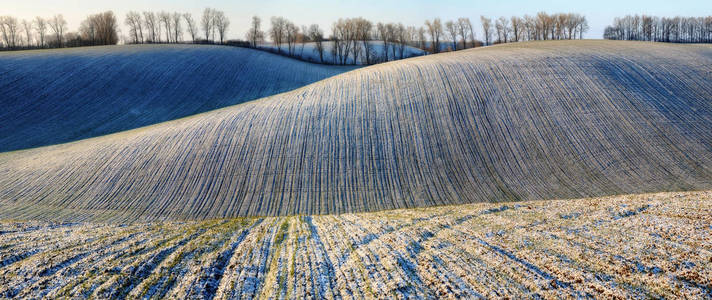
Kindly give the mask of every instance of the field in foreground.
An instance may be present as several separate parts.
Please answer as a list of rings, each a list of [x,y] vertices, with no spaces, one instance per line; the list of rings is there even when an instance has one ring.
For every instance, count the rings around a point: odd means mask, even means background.
[[[15,296],[38,298],[68,296],[77,297],[182,298],[287,297],[345,298],[398,297],[542,297],[710,298],[712,292],[712,191],[646,194],[575,200],[534,201],[499,204],[475,204],[357,214],[230,219],[198,222],[115,225],[6,222],[0,223],[0,297]]]

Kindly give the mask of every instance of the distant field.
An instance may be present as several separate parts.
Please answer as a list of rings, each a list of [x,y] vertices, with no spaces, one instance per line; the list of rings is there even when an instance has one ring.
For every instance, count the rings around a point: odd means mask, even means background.
[[[180,45],[136,45],[53,50],[10,52],[0,53],[0,138],[0,152],[67,142],[122,131],[175,119],[291,90],[352,69],[347,67],[333,67],[311,64],[255,50],[231,47]]]
[[[308,61],[321,63],[321,59],[318,52],[316,50],[316,43],[305,43],[303,46],[301,43],[297,43],[295,47],[295,51],[294,55]],[[376,41],[372,41],[368,43],[373,52],[372,58],[374,61],[385,58],[383,42]],[[335,63],[333,52],[334,42],[324,42],[323,45],[324,48],[323,57],[325,63]],[[361,50],[360,55],[355,63],[350,53],[345,64],[366,65],[366,60],[364,55],[365,49],[362,43],[357,43]],[[426,51],[410,46],[405,46],[404,51],[404,58],[426,55]],[[263,44],[258,47],[274,50],[278,50],[276,44]],[[287,54],[288,44],[283,44],[281,47],[281,51]],[[388,54],[389,60],[394,60],[392,51],[393,48],[389,47],[389,52]],[[400,53],[397,48],[396,59],[400,59]]]
[[[170,122],[73,143],[0,154],[0,218],[90,221],[193,220],[246,216],[343,213],[464,203],[571,198],[645,192],[712,189],[712,48],[708,45],[683,45],[604,41],[558,41],[508,44],[409,59],[354,70],[290,92]],[[284,58],[269,57],[269,62]]]
[[[147,224],[107,225],[87,223],[0,222],[0,297],[47,298],[193,298],[216,299],[253,297],[318,298],[460,297],[469,298],[712,298],[712,191],[698,192],[648,194],[573,200],[534,201],[494,204],[475,204],[357,214],[255,218],[180,223],[164,222]]]

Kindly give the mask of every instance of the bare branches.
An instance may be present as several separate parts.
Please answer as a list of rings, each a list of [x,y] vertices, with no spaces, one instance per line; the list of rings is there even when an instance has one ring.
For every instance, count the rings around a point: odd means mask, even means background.
[[[712,16],[702,17],[656,17],[644,15],[637,15],[631,16],[629,15],[622,18],[615,18],[613,24],[605,28],[604,35],[604,39],[623,40],[632,40],[683,43],[708,43],[712,42]]]
[[[37,35],[39,39],[38,42],[38,46],[42,48],[43,47],[45,47],[45,39],[47,27],[47,21],[43,18],[39,16],[35,18],[34,24]]]
[[[252,47],[257,47],[258,43],[263,41],[264,39],[264,33],[261,29],[261,19],[257,16],[253,16],[252,19],[250,28],[247,34],[247,39],[250,43]]]
[[[60,49],[63,45],[64,33],[66,29],[67,23],[61,14],[54,16],[49,22],[50,27],[54,33],[55,37],[55,42]]]
[[[480,18],[483,31],[483,33],[485,40],[485,45],[489,45],[490,44],[490,40],[492,33],[492,23],[491,19],[481,16]]]
[[[148,33],[147,42],[160,42],[160,27],[158,19],[155,13],[151,12],[143,12],[144,18],[144,22],[146,29]]]
[[[288,21],[282,17],[271,17],[271,28],[269,33],[273,43],[277,46],[279,52],[281,52],[281,45],[284,38],[286,34],[286,25]]]
[[[205,8],[201,20],[201,25],[205,36],[205,40],[209,40],[207,41],[213,40],[210,38],[214,38],[214,29],[215,25],[214,20],[215,20],[213,16],[214,14],[214,10],[210,8]]]
[[[132,11],[127,13],[124,23],[129,27],[129,35],[133,38],[133,43],[137,44],[143,42],[143,26],[141,18],[141,14]]]
[[[508,19],[504,17],[499,17],[493,23],[491,19],[483,16],[481,18],[482,27],[485,40],[485,44],[515,42],[531,40],[548,40],[571,39],[582,38],[583,34],[588,31],[588,24],[586,18],[582,15],[571,13],[562,13],[550,15],[544,12],[540,12],[534,17],[527,15],[523,17],[513,16]],[[496,40],[492,41],[491,37],[492,33],[496,33]]]
[[[224,42],[226,33],[227,33],[230,22],[229,20],[222,11],[214,11],[213,14],[213,20],[214,26],[218,33],[220,42],[221,44]]]
[[[317,24],[311,24],[308,30],[308,35],[310,38],[315,44],[315,48],[314,50],[319,54],[319,58],[321,63],[324,63],[324,47],[323,43],[324,37],[324,33]]]
[[[173,31],[172,33],[173,35],[173,39],[174,43],[178,43],[182,41],[183,33],[182,24],[181,20],[183,15],[177,12],[174,12],[171,16],[171,23]]]
[[[183,19],[185,20],[188,33],[190,34],[192,42],[195,43],[198,30],[198,29],[195,21],[190,13],[184,13],[183,15]]]
[[[84,45],[115,45],[118,41],[118,23],[112,11],[108,11],[106,12],[90,16],[82,22],[79,33],[81,40],[78,42]]]
[[[433,21],[427,20],[425,22],[425,26],[426,26],[431,38],[431,53],[439,53],[441,49],[440,44],[440,39],[443,34],[443,28],[441,22],[439,18],[435,18]]]
[[[0,16],[0,33],[2,33],[2,38],[6,47],[12,49],[18,47],[18,42],[17,44],[19,25],[17,19],[13,17],[9,16]]]

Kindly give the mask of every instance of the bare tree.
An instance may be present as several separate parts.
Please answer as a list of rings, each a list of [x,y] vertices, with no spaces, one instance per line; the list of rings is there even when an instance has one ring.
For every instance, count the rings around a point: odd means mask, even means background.
[[[315,50],[319,54],[320,62],[323,63],[324,61],[323,55],[324,53],[324,48],[323,44],[324,34],[317,24],[311,24],[308,30],[308,34],[310,38],[315,44]]]
[[[57,15],[56,15],[50,20],[49,25],[52,30],[54,33],[57,44],[59,48],[63,47],[64,32],[65,32],[67,24],[66,20],[65,20],[61,14]]]
[[[394,60],[397,58],[397,49],[400,47],[399,42],[399,36],[401,32],[402,27],[399,27],[398,24],[390,23],[386,25],[389,29],[391,40],[391,46],[392,56]]]
[[[229,20],[225,15],[223,11],[214,11],[213,15],[214,21],[213,21],[215,29],[216,29],[219,35],[221,45],[224,41],[224,39],[228,30],[230,22]]]
[[[525,15],[523,19],[524,25],[524,30],[526,33],[526,40],[535,40],[536,38],[536,20],[532,17],[528,15]]]
[[[196,23],[192,16],[192,14],[188,13],[184,13],[183,16],[184,21],[185,19],[187,30],[191,37],[193,43],[195,43],[198,30]]]
[[[308,33],[308,27],[304,25],[300,26],[301,29],[299,35],[298,33],[297,42],[301,44],[300,50],[300,54],[298,56],[303,57],[304,50],[305,46],[310,40]]]
[[[338,63],[343,64],[347,64],[348,57],[351,53],[352,48],[354,39],[354,27],[349,19],[340,19],[332,25],[332,33],[333,47],[332,51],[336,54],[336,59]]]
[[[503,17],[499,17],[496,21],[496,25],[495,25],[498,37],[498,42],[503,43],[507,43],[509,38],[510,29],[509,25],[509,21],[507,18]]]
[[[426,35],[425,28],[421,27],[418,27],[418,31],[417,31],[419,47],[420,49],[425,50],[426,46],[426,40],[425,33]]]
[[[36,17],[34,22],[37,35],[39,39],[38,44],[39,47],[45,47],[45,38],[47,27],[47,21],[41,17],[37,16],[39,17]]]
[[[347,19],[350,24],[350,34],[349,38],[353,44],[352,47],[352,54],[354,58],[354,63],[357,63],[358,57],[363,54],[366,64],[371,64],[373,60],[374,50],[370,42],[373,25],[370,21],[362,18]]]
[[[462,49],[466,49],[467,47],[467,42],[469,33],[469,27],[472,27],[468,18],[458,18],[457,22],[458,24],[458,28],[459,34],[462,39]]]
[[[544,12],[539,12],[536,17],[537,23],[537,39],[547,40],[549,37],[549,32],[552,31],[552,20],[551,16],[550,16]]]
[[[12,49],[17,47],[17,38],[19,27],[18,23],[16,18],[9,16],[2,16],[0,19],[0,30],[2,33],[3,39],[7,47]]]
[[[261,29],[261,19],[257,16],[253,16],[252,18],[250,30],[248,31],[247,38],[250,43],[253,47],[257,47],[258,42],[262,42],[264,39],[264,33]]]
[[[514,42],[518,42],[521,40],[523,25],[524,22],[522,18],[516,16],[512,16],[511,19],[512,38]]]
[[[282,17],[272,17],[271,20],[270,38],[271,38],[273,42],[277,47],[278,52],[281,52],[281,46],[283,39],[286,35],[286,25],[288,21]]]
[[[19,36],[20,32],[20,25],[15,17],[7,16],[4,18],[4,22],[2,22],[6,28],[8,35],[7,44],[12,48],[19,46],[18,39],[21,44],[21,39]]]
[[[75,41],[82,45],[113,45],[118,43],[118,23],[115,16],[112,11],[107,11],[107,12],[91,15],[81,23],[79,35],[80,41]]]
[[[578,18],[577,23],[578,25],[579,39],[583,39],[583,33],[587,32],[589,30],[589,26],[587,20],[585,16],[579,15]],[[707,42],[712,41],[709,39],[705,41]],[[708,31],[712,33],[712,30]]]
[[[434,53],[440,53],[440,39],[443,33],[443,30],[441,22],[439,18],[436,18],[432,21],[426,20],[425,24],[428,29],[431,39],[431,51]]]
[[[205,8],[201,19],[201,25],[203,30],[205,34],[205,39],[209,41],[213,39],[210,38],[214,36],[212,34],[214,31],[214,21],[215,19],[213,18],[214,10],[210,8]]]
[[[285,27],[286,39],[288,46],[288,51],[290,55],[294,55],[296,46],[297,39],[299,32],[299,28],[295,24],[290,21],[288,21]]]
[[[155,13],[151,12],[144,12],[144,20],[146,29],[148,34],[148,38],[150,42],[160,42],[160,25]]]
[[[181,18],[182,20],[182,14],[178,13],[179,12],[174,12],[172,15],[172,25],[174,38],[174,42],[177,43],[181,41],[182,40],[183,32]]]
[[[376,34],[378,38],[382,41],[383,45],[383,61],[388,61],[389,59],[388,53],[389,45],[391,41],[392,40],[390,36],[392,32],[388,25],[380,22],[376,25]]]
[[[98,26],[97,21],[95,15],[91,15],[86,19],[81,22],[79,30],[79,34],[80,40],[84,40],[86,44],[91,45],[98,45],[97,39],[98,35]]]
[[[127,13],[125,23],[129,28],[129,34],[132,38],[134,43],[139,43],[143,42],[143,26],[141,18],[141,14],[132,11]]]
[[[454,51],[457,50],[457,39],[459,32],[459,24],[452,21],[448,21],[445,23],[445,27],[450,39],[452,44],[452,48],[450,48]]]
[[[489,45],[492,33],[492,23],[491,19],[481,16],[481,22],[483,30],[483,34],[485,39],[485,45]]]
[[[23,19],[22,24],[23,30],[24,28],[24,33],[26,41],[26,47],[31,47],[32,45],[32,22]]]
[[[168,43],[172,42],[172,21],[171,14],[167,12],[163,11],[159,13],[158,12],[158,16],[159,24],[163,24],[164,30],[165,28],[166,42]]]

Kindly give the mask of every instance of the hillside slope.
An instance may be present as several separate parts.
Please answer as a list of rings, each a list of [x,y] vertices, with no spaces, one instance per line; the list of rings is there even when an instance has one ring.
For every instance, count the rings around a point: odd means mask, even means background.
[[[175,119],[291,90],[351,69],[310,64],[250,49],[212,46],[166,45],[135,45],[130,46],[95,47],[75,49],[0,53],[0,101],[3,108],[0,113],[0,152],[65,142],[117,132]]]
[[[356,70],[284,94],[154,126],[78,142],[0,155],[0,216],[18,218],[139,220],[162,219],[198,219],[236,216],[338,213],[457,203],[585,197],[613,194],[712,188],[712,47],[601,41],[519,43],[416,58]]]

